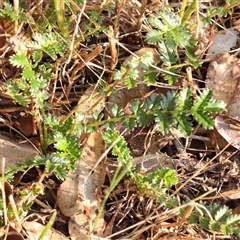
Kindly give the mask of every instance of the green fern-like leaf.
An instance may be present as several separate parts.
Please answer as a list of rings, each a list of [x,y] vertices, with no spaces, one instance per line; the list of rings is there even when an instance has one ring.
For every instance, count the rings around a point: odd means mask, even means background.
[[[32,17],[28,15],[28,16],[24,13],[24,9],[23,8],[19,8],[18,11],[18,13],[15,12],[11,4],[6,1],[3,2],[4,9],[1,9],[0,12],[0,16],[4,18],[5,17],[9,17],[12,21],[16,21],[17,20],[26,23],[29,21],[29,23],[32,19]]]
[[[35,76],[35,72],[33,71],[31,67],[27,67],[23,70],[22,75],[23,78],[28,80],[34,77]]]
[[[164,96],[160,102],[161,107],[164,111],[165,110],[171,111],[175,109],[176,105],[176,92],[174,91],[168,91],[166,95],[167,96]]]
[[[138,110],[142,108],[142,102],[141,104],[140,100],[135,100],[131,101],[131,106],[129,107],[130,111],[134,114],[137,114]]]
[[[209,89],[204,89],[202,93],[200,95],[194,102],[193,106],[191,110],[194,111],[200,110],[204,110],[206,106],[208,106],[209,103],[213,95],[213,91]]]
[[[210,220],[209,226],[208,226],[210,230],[215,232],[219,231],[221,227],[220,223],[214,220]]]
[[[14,55],[10,57],[10,63],[14,66],[22,68],[26,68],[27,67],[31,68],[31,63],[30,65],[29,60],[26,54],[20,54],[18,55]]]
[[[238,227],[234,227],[233,229],[232,227],[233,233],[233,234],[237,234],[235,235],[240,236],[240,228]]]
[[[221,230],[224,235],[224,236],[228,236],[232,234],[233,234],[233,228],[230,226],[226,224],[222,224],[221,226]]]
[[[74,168],[74,163],[72,163],[67,159],[60,156],[59,155],[58,153],[53,153],[55,154],[49,154],[45,156],[43,156],[41,160],[43,161],[44,159],[44,165],[46,165],[46,168],[48,172],[55,172],[59,178],[63,180],[65,178],[66,178],[67,171],[68,169],[71,170]]]
[[[189,220],[190,224],[197,224],[199,220],[199,216],[197,214],[193,213],[191,215],[190,213]]]
[[[57,132],[54,136],[54,138],[56,142],[54,143],[54,147],[60,151],[60,155],[68,159],[75,160],[81,159],[80,158],[80,150],[79,152],[80,147],[80,143],[76,137],[68,135],[66,135],[63,133]]]
[[[33,34],[33,39],[36,41],[29,44],[28,43],[28,47],[37,50],[41,50],[48,54],[54,61],[57,57],[57,53],[58,54],[61,56],[63,56],[65,52],[66,48],[66,43],[61,40],[58,35],[51,32],[49,33],[43,34],[37,33]]]
[[[164,178],[164,182],[167,188],[171,188],[172,186],[173,185],[178,183],[178,178],[177,178],[175,170],[169,169],[168,168],[164,175],[163,180]],[[160,170],[162,170],[161,168]]]
[[[124,165],[122,166],[128,167],[128,165],[132,160],[132,156],[131,156],[129,148],[127,147],[127,143],[125,139],[121,136],[120,135],[118,131],[113,131],[106,126],[108,125],[105,125],[105,130],[102,135],[103,138],[108,146],[109,146],[115,141],[117,141],[115,145],[113,147],[112,154],[115,156],[117,156],[118,161],[122,163]]]
[[[229,216],[226,221],[226,224],[230,225],[235,224],[239,224],[240,222],[240,214],[233,214]]]
[[[20,94],[15,94],[17,95],[13,95],[13,99],[19,104],[23,106],[28,107],[30,103],[30,100],[26,98]]]
[[[111,109],[110,108],[110,113],[112,117],[119,117],[123,115],[124,113],[123,114],[123,109],[121,108],[116,104],[115,103]]]
[[[166,46],[165,42],[161,42],[160,44],[159,42],[159,49],[158,49],[161,55],[161,57],[160,55],[162,61],[163,61],[166,66],[170,66],[175,63],[176,63],[177,59],[177,57],[175,49],[169,49],[167,45]]]
[[[137,79],[139,75],[139,74],[138,70],[134,69],[133,69],[129,71],[128,77],[125,78],[124,81],[128,88],[129,89],[137,86]]]
[[[123,79],[124,75],[125,73],[126,75],[127,69],[126,67],[122,65],[120,68],[120,71],[118,71],[118,70],[113,73],[113,78],[115,81],[119,81]]]
[[[137,124],[135,120],[136,119],[126,117],[126,118],[123,119],[123,126],[128,129],[131,130],[133,130],[137,125]]]
[[[157,44],[157,43],[162,41],[163,37],[163,32],[162,32],[158,30],[151,30],[153,31],[149,31],[146,35],[146,42],[149,44]]]
[[[205,112],[200,110],[199,110],[195,112],[191,112],[193,116],[198,122],[198,123],[202,124],[204,128],[209,129],[213,129],[214,125],[214,121],[212,116]]]
[[[137,122],[138,122],[140,127],[144,126],[148,126],[149,124],[153,122],[154,118],[155,117],[151,114],[146,113],[143,109],[139,109],[137,113]]]
[[[181,20],[179,16],[173,12],[169,11],[163,11],[162,10],[158,11],[158,12],[162,20],[167,27],[168,29],[172,29],[177,27],[181,25]]]
[[[139,63],[141,67],[147,70],[148,70],[151,65],[155,63],[154,59],[154,55],[153,52],[147,52],[143,54],[142,54],[140,63]]]
[[[148,85],[152,85],[157,83],[158,77],[158,73],[154,71],[150,70],[144,73],[144,79]]]
[[[166,134],[168,133],[171,126],[173,122],[172,115],[170,113],[166,112],[162,112],[158,111],[160,112],[155,113],[155,120],[158,124],[159,128],[161,132]]]
[[[211,113],[219,112],[223,111],[225,109],[226,105],[223,101],[220,101],[213,99],[212,98],[206,106],[204,106],[204,110],[208,112],[213,112]]]
[[[220,209],[220,205],[216,203],[211,204],[208,208],[208,209],[212,216],[214,216],[219,209]],[[206,206],[205,202],[201,202],[201,204],[203,204],[206,208]]]
[[[214,123],[213,118],[210,114],[213,112],[219,112],[223,110],[225,106],[226,105],[222,102],[213,100],[212,98],[213,94],[212,90],[206,89],[204,89],[202,93],[200,95],[194,102],[192,107],[190,111],[193,116],[199,123],[203,125],[203,127],[211,129],[214,127]]]
[[[19,104],[23,106],[29,107],[30,100],[26,97],[20,93],[21,86],[22,88],[23,86],[23,90],[26,86],[21,80],[19,83],[11,81],[8,81],[4,83],[4,85],[7,90],[14,100]]]
[[[161,30],[163,32],[167,31],[168,27],[167,29],[167,26],[162,23],[163,22],[158,19],[159,18],[153,17],[149,17],[148,19],[149,23],[159,30]]]
[[[174,75],[175,74],[176,74],[179,72],[175,69],[163,69],[166,70],[170,73],[163,73],[164,80],[168,82],[168,84],[172,84],[178,80],[178,76]],[[172,72],[173,74],[171,74]]]
[[[205,217],[201,217],[199,221],[201,228],[205,229],[209,229],[208,228],[210,222],[209,218]]]
[[[161,105],[160,107],[160,102],[161,100],[160,96],[154,93],[152,93],[148,98],[147,97],[144,105],[144,108],[147,110],[152,110],[152,111],[160,109]]]
[[[17,83],[18,87],[21,91],[27,91],[29,88],[29,86],[27,82],[23,79],[19,79]]]
[[[192,131],[193,130],[190,116],[185,115],[184,113],[178,112],[174,114],[177,124],[178,128],[183,135],[186,136],[186,137],[191,135]]]
[[[191,37],[191,33],[190,33],[189,29],[184,26],[178,26],[180,27],[171,30],[171,33],[175,41],[181,48],[185,48],[189,42]]]
[[[62,165],[63,166],[58,166],[55,168],[55,172],[58,177],[62,180],[63,180],[67,177],[67,173],[68,173],[67,169]],[[73,172],[73,169],[72,170]]]
[[[231,209],[230,211],[229,207],[225,206],[222,206],[216,213],[214,217],[215,220],[220,222],[221,221],[225,221],[231,213]]]
[[[172,31],[169,31],[165,33],[164,37],[165,37],[164,41],[166,46],[169,50],[169,51],[173,52],[176,51],[176,46],[177,48],[176,40],[175,42],[172,35]]]
[[[35,64],[35,68],[36,67],[42,58],[42,54],[43,56],[42,51],[38,50],[34,51],[33,52],[32,57]]]
[[[190,88],[183,88],[179,93],[177,100],[177,103],[178,107],[177,107],[179,112],[184,112],[186,110],[190,109],[192,104],[192,94]]]
[[[191,59],[196,59],[197,55],[195,53],[196,49],[195,48],[198,42],[197,40],[196,40],[192,37],[191,37],[188,42],[186,46],[185,45],[186,52],[185,52],[188,58]]]
[[[178,180],[178,179],[176,176],[176,171],[171,169],[165,168],[161,168],[154,171],[154,172],[149,175],[145,177],[140,177],[139,179],[138,186],[142,188],[146,187],[149,185],[154,189],[158,191],[162,188],[164,187],[162,186],[161,185],[163,181],[166,188],[171,188],[172,185],[177,184]]]

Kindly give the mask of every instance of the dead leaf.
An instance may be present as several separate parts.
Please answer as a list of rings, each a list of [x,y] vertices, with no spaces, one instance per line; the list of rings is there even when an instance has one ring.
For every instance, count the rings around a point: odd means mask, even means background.
[[[35,129],[36,127],[34,129],[34,125],[36,125],[35,120],[34,121],[34,116],[29,114],[24,114],[26,115],[21,115],[14,121],[13,122],[13,126],[17,128],[20,131],[26,136],[36,135],[37,134]]]
[[[219,149],[221,149],[225,148],[228,144],[228,143],[219,133],[216,129],[215,127],[213,130],[207,130],[207,136],[210,140],[211,141],[206,141],[205,143],[208,150],[212,150],[216,149],[216,145]]]
[[[238,119],[234,118],[224,115],[218,115],[215,119],[215,126],[218,131],[225,140],[226,138],[226,141],[236,148],[239,149],[240,145],[240,122]]]
[[[31,221],[26,221],[22,223],[22,225],[30,238],[28,239],[34,240],[38,240],[43,231],[44,231],[45,227],[45,226],[37,222]],[[51,228],[48,232],[44,240],[56,240],[54,239],[62,240],[66,240],[70,238],[68,238],[53,228]]]
[[[240,82],[238,82],[238,85],[235,91],[232,96],[231,101],[230,99],[229,105],[227,109],[228,109],[228,115],[235,117],[240,117],[240,113],[239,109],[240,105]]]
[[[62,213],[66,216],[72,217],[69,223],[69,233],[73,239],[82,239],[90,236],[93,229],[93,225],[101,204],[100,197],[97,193],[97,189],[102,186],[105,180],[106,168],[105,158],[98,163],[98,161],[104,152],[105,150],[105,144],[100,133],[95,132],[89,136],[83,148],[82,156],[80,161],[76,162],[74,172],[69,173],[66,179],[61,185],[58,191],[57,200],[58,205]],[[103,217],[101,217],[93,233],[98,236],[103,236],[103,232],[105,224]]]
[[[223,54],[228,52],[237,45],[238,37],[239,32],[236,30],[228,30],[226,31],[222,31],[215,34],[212,40],[212,42],[208,50],[207,57],[208,58],[212,59],[218,55],[219,54]]]
[[[0,163],[2,164],[3,159],[5,159],[5,167],[15,168],[16,167],[16,163],[21,163],[25,162],[26,159],[33,159],[39,154],[37,150],[31,145],[28,143],[23,143],[21,144],[8,137],[4,136],[0,134],[1,157]],[[0,167],[0,174],[2,174],[2,167]]]
[[[238,79],[240,76],[240,59],[234,56],[227,53],[228,54],[221,55],[217,57],[212,61],[210,62],[207,73],[206,87],[212,89],[213,91],[213,95],[214,99],[223,101],[227,104],[229,104],[238,85]],[[236,111],[229,109],[229,115],[233,116],[235,117],[239,115],[239,111],[236,112]],[[238,107],[240,104],[240,102],[238,102]]]
[[[1,55],[2,53],[1,49],[5,46],[6,42],[6,32],[1,26],[0,29],[0,51]]]

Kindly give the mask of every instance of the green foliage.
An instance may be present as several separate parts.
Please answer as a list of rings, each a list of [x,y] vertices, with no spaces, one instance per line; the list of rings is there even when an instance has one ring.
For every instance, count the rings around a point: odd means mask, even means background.
[[[131,156],[129,148],[128,149],[126,141],[123,136],[120,136],[119,132],[115,130],[116,131],[112,131],[108,124],[105,124],[104,127],[105,131],[103,132],[102,136],[105,141],[107,145],[107,146],[111,146],[112,143],[116,141],[112,149],[112,154],[117,157],[118,162],[126,168],[128,168],[128,167],[132,160],[132,156]]]
[[[4,8],[0,10],[0,17],[2,18],[7,17],[12,21],[20,20],[21,22],[26,23],[29,21],[32,21],[32,17],[31,16],[27,16],[24,12],[24,9],[22,8],[19,9],[18,13],[15,13],[11,4],[5,1],[4,0],[3,5]]]
[[[208,230],[208,231],[221,233],[225,236],[229,236],[230,235],[235,234],[240,237],[240,230],[239,226],[240,220],[240,215],[238,214],[232,214],[232,213],[231,209],[227,206],[221,206],[216,203],[209,205],[208,206],[206,202],[200,202],[200,204],[204,206],[207,209],[208,213],[205,210],[200,212],[196,209],[194,209],[189,218],[190,223],[193,224],[200,224],[201,228]],[[181,216],[183,216],[185,209],[181,210]]]
[[[33,167],[45,166],[45,173],[54,173],[63,180],[69,171],[74,170],[74,163],[81,157],[81,145],[78,137],[84,132],[90,133],[98,130],[98,126],[102,126],[103,132],[102,136],[108,147],[112,147],[111,155],[116,156],[119,166],[115,172],[103,202],[105,204],[110,193],[127,173],[135,181],[141,192],[155,197],[164,204],[165,209],[178,205],[177,198],[167,199],[168,189],[177,184],[178,180],[175,170],[164,168],[159,169],[147,176],[136,174],[132,165],[132,157],[126,141],[117,129],[119,125],[131,130],[137,127],[143,127],[155,123],[163,133],[168,133],[171,127],[176,126],[186,137],[192,133],[193,122],[196,121],[206,128],[213,128],[214,124],[212,113],[219,113],[226,107],[223,103],[212,99],[212,91],[207,89],[199,92],[199,96],[195,99],[190,88],[184,88],[178,91],[168,91],[164,97],[153,93],[145,99],[132,100],[129,107],[130,115],[124,115],[124,110],[115,104],[110,110],[110,119],[103,120],[103,113],[93,112],[94,121],[90,122],[81,112],[74,113],[65,121],[60,121],[57,117],[50,113],[51,107],[49,103],[49,86],[56,70],[53,62],[64,56],[68,49],[70,20],[69,14],[76,13],[79,9],[74,6],[71,1],[50,2],[49,9],[46,13],[47,20],[40,18],[33,27],[32,41],[27,44],[22,44],[15,54],[10,57],[10,62],[14,67],[19,68],[20,76],[16,79],[10,79],[4,83],[6,90],[18,104],[30,107],[37,122],[43,155],[16,165],[16,169],[8,169],[4,180],[11,181],[15,173],[29,169]],[[180,62],[178,50],[183,50],[185,55],[181,56],[184,60],[183,65],[191,65],[198,68],[200,63],[196,61],[195,48],[197,42],[192,35],[186,21],[192,13],[194,4],[181,17],[170,10],[158,11],[158,17],[147,18],[153,29],[146,34],[146,43],[156,45],[160,54],[164,69],[163,78],[171,83],[175,82],[180,69],[176,64]],[[155,63],[153,53],[147,52],[140,57],[133,57],[129,63],[113,73],[114,84],[123,84],[130,89],[137,86],[140,77],[149,85],[157,84],[159,72],[154,68]],[[239,215],[231,215],[231,211],[226,207],[220,207],[216,204],[209,207],[212,219],[206,214],[200,215],[198,211],[194,211],[188,220],[192,223],[199,223],[202,228],[212,231],[221,231],[227,235],[235,233],[239,235],[240,231],[237,225],[240,219]],[[107,4],[102,4],[100,9],[86,12],[87,16],[81,24],[79,33],[74,38],[75,48],[79,42],[91,40],[91,36],[96,36],[101,32],[108,32],[108,27],[104,25],[105,15],[111,16],[114,12],[113,6],[107,0]],[[26,15],[22,8],[17,15],[10,4],[5,2],[4,10],[0,10],[0,16],[9,18],[12,22],[17,20],[23,23],[33,21],[32,17]],[[19,214],[29,210],[33,201],[23,200]],[[112,92],[118,91],[107,84],[103,84],[102,93],[108,95]],[[40,194],[40,189],[32,187],[31,195],[36,196]],[[23,198],[28,196],[29,192],[25,189],[21,193]],[[9,208],[9,218],[14,219],[14,212]],[[46,62],[46,54],[51,58],[51,63]],[[80,4],[83,0],[75,0],[74,3]],[[3,210],[2,201],[0,201],[0,210]],[[0,224],[4,222],[0,215]],[[51,153],[47,151],[51,145]],[[57,14],[52,14],[54,9]]]
[[[178,62],[178,49],[184,49],[186,53],[187,58],[189,59],[188,64],[195,66],[195,64],[190,62],[195,62],[197,57],[194,53],[197,42],[193,37],[188,27],[182,24],[181,18],[175,13],[171,11],[163,10],[158,11],[159,18],[155,17],[149,17],[148,22],[155,28],[147,33],[146,38],[147,43],[157,45],[159,51],[161,55],[161,59],[165,67],[165,70],[172,71],[171,67]],[[171,85],[177,79],[173,77],[168,77],[165,74],[165,78]],[[175,73],[176,70],[172,72]]]
[[[63,56],[66,50],[66,44],[64,40],[60,38],[60,36],[51,32],[50,33],[46,33],[42,34],[38,33],[34,33],[32,37],[35,40],[28,44],[28,48],[32,49],[33,50],[40,50],[44,52],[50,56],[53,60],[56,60],[58,54],[61,56]]]
[[[168,91],[165,97],[161,97],[155,93],[152,93],[149,97],[144,100],[133,100],[129,108],[132,114],[126,116],[122,116],[123,110],[116,106],[113,106],[111,111],[114,117],[118,117],[103,122],[106,123],[111,124],[116,121],[123,121],[123,125],[127,128],[132,129],[137,126],[146,126],[151,123],[156,122],[163,133],[168,133],[173,124],[177,124],[178,129],[186,136],[190,136],[192,129],[192,123],[194,119],[206,128],[211,129],[214,127],[214,121],[211,113],[222,112],[226,105],[221,101],[217,101],[212,98],[212,91],[208,89],[203,90],[197,99],[193,99],[191,89],[189,88],[184,88],[178,92],[174,91]],[[97,123],[101,125],[101,122]]]
[[[88,21],[82,24],[83,30],[84,28],[83,34],[86,40],[89,41],[91,36],[98,36],[100,32],[108,32],[108,26],[106,26],[103,24],[103,20],[104,20],[101,14],[105,7],[108,12],[108,14],[111,14],[112,8],[107,6],[103,6],[103,7],[100,11],[92,10],[88,12]]]
[[[175,170],[173,170],[166,168],[161,168],[154,171],[154,172],[147,176],[137,175],[137,180],[136,182],[139,189],[146,189],[144,188],[150,189],[154,189],[155,191],[162,192],[164,188],[167,189],[171,188],[173,184],[174,185],[177,184],[178,180]]]
[[[31,99],[35,98],[35,108],[40,109],[47,108],[46,102],[49,96],[48,91],[48,83],[52,78],[52,74],[47,73],[48,68],[50,70],[53,68],[48,64],[44,63],[40,64],[42,57],[44,51],[46,53],[55,60],[58,54],[62,57],[66,49],[66,44],[60,41],[58,35],[52,33],[40,34],[35,33],[32,37],[36,40],[26,46],[28,50],[33,51],[32,57],[28,56],[28,55],[20,50],[18,54],[12,55],[10,58],[10,63],[14,66],[22,69],[22,74],[21,78],[15,81],[9,80],[3,84],[4,85],[14,100],[21,105],[25,106],[29,106]]]
[[[153,66],[155,65],[154,60],[154,56],[152,52],[148,52],[143,54],[142,54],[141,58],[133,57],[127,66],[121,66],[119,70],[114,71],[113,75],[113,79],[116,81],[123,81],[129,89],[137,86],[137,82],[142,75],[147,84],[155,84],[157,81],[157,75],[156,71],[153,70]]]

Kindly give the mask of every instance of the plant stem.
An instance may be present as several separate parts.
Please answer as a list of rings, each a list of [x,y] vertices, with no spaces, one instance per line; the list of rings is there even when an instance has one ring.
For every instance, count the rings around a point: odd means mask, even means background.
[[[127,173],[128,172],[128,168],[126,166],[120,173],[121,167],[122,166],[118,166],[116,170],[114,175],[107,192],[102,203],[102,204],[100,208],[97,216],[94,223],[93,228],[94,230],[96,227],[96,225],[102,214],[107,201],[110,195],[110,194],[115,188],[122,179]]]

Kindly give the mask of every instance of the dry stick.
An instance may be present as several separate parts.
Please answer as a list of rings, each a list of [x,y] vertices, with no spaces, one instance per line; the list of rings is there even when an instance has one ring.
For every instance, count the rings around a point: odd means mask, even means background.
[[[14,0],[14,12],[18,17],[19,13],[19,0]],[[18,29],[18,19],[14,21],[14,33],[16,34]]]
[[[3,203],[2,202],[4,222],[4,226],[7,226],[8,218],[7,214],[6,197],[4,184],[5,180],[5,158],[2,158],[2,143],[1,141],[0,151],[0,155],[2,163],[2,165],[0,166],[2,169],[2,181],[0,181],[0,185],[1,195]]]
[[[74,50],[75,36],[77,35],[79,27],[80,22],[86,6],[86,0],[84,0],[82,5],[81,10],[78,17],[77,22],[75,27],[74,32],[72,36],[72,40],[70,46],[70,53],[66,62],[66,63],[63,68],[63,74],[65,71],[65,67],[66,69],[67,64],[69,64]],[[70,2],[76,6],[74,7],[79,7],[74,4],[74,1],[72,1]]]
[[[83,59],[82,58],[82,62],[81,62],[73,69],[72,74],[70,80],[70,82],[66,91],[66,96],[68,97],[69,95],[75,80],[76,73],[80,70],[85,66],[86,66],[86,64],[92,60],[101,53],[102,49],[102,46],[98,45],[92,52]]]
[[[114,70],[116,65],[117,65],[118,53],[118,51],[116,47],[116,43],[118,42],[119,30],[119,24],[120,14],[123,7],[125,3],[125,0],[122,0],[120,6],[118,5],[118,1],[115,1],[115,13],[116,17],[113,24],[114,28],[110,27],[107,35],[108,37],[109,44],[111,56],[110,70],[112,71]],[[112,73],[110,72],[108,79],[108,84],[112,83]]]
[[[111,57],[110,70],[112,71],[114,70],[117,63],[117,59],[118,53],[116,46],[116,41],[113,41],[113,38],[117,37],[114,34],[113,28],[111,26],[109,27],[108,36],[109,45],[110,49]],[[110,72],[108,78],[108,84],[111,84],[112,82],[112,72]]]
[[[52,209],[52,207],[44,203],[36,198],[33,200],[33,201],[41,207],[45,209],[53,210]]]
[[[143,19],[145,15],[147,3],[147,0],[141,0],[141,4],[140,15],[138,18],[138,24],[137,22],[138,31],[139,31],[141,30],[142,26]]]
[[[53,103],[54,98],[56,90],[58,79],[58,73],[59,63],[57,60],[56,64],[56,68],[54,76],[54,83],[53,88],[52,95],[50,99],[50,103]]]

